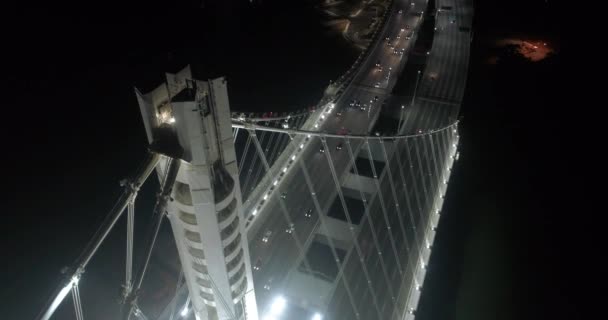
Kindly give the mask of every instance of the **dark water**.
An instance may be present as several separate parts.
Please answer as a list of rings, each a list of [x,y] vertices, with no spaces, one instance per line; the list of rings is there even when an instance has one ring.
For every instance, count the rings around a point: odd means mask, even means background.
[[[532,63],[506,50],[498,51],[501,58],[496,66],[485,64],[487,57],[497,53],[490,47],[493,42],[506,36],[525,36],[555,42],[559,37],[560,24],[555,1],[519,1],[499,2],[477,1],[475,15],[475,31],[467,90],[462,110],[460,160],[455,164],[417,316],[419,320],[481,319],[581,319],[581,310],[577,305],[582,285],[570,278],[577,262],[567,256],[580,250],[587,252],[576,239],[581,236],[584,222],[578,219],[572,219],[572,213],[582,211],[581,202],[577,198],[582,192],[577,170],[578,144],[572,136],[560,133],[579,126],[560,92],[563,72],[560,53],[544,61]]]

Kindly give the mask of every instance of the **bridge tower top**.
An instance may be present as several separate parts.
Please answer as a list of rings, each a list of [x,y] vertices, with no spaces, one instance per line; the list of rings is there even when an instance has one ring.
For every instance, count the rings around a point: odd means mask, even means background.
[[[245,233],[237,162],[232,130],[226,79],[220,78],[204,81],[193,79],[190,68],[186,67],[178,73],[166,75],[166,83],[146,94],[136,91],[149,142],[154,151],[181,159],[182,163],[172,193],[172,200],[167,209],[196,319],[258,319],[247,240]],[[165,164],[162,160],[156,170],[161,181],[166,173]]]

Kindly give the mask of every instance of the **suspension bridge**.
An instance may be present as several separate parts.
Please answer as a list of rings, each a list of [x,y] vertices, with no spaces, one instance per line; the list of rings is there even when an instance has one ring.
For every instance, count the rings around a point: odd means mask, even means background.
[[[91,241],[72,267],[65,270],[64,277],[37,318],[50,320],[60,304],[72,301],[75,319],[105,319],[105,315],[87,315],[86,297],[81,298],[79,284],[89,263],[119,220],[126,220],[125,276],[116,310],[121,319],[292,319],[296,320],[381,319],[414,319],[453,164],[458,158],[458,116],[466,82],[473,10],[471,1],[394,0],[374,32],[374,40],[346,73],[330,85],[317,106],[288,113],[243,113],[230,111],[226,78],[196,80],[188,67],[166,77],[166,82],[147,94],[135,89],[149,143],[149,152],[132,176],[120,182],[124,189]],[[163,222],[170,222],[181,267],[174,294],[153,314],[141,307],[140,295]],[[137,253],[139,263],[134,263],[135,200],[141,187],[154,171],[160,184],[143,250]],[[408,64],[423,65],[415,74],[411,96],[393,95],[397,80]],[[423,24],[433,24],[432,47],[420,56],[413,52]]]

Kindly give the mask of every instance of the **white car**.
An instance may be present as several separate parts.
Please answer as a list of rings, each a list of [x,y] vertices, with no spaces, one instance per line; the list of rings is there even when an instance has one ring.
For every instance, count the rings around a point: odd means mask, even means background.
[[[267,230],[264,235],[262,239],[262,242],[266,243],[269,242],[270,238],[271,237],[273,232],[271,230]]]
[[[271,289],[271,285],[273,280],[273,278],[271,278],[264,284],[264,288],[265,290],[269,290]]]
[[[305,213],[304,216],[307,218],[311,218],[312,216],[312,209],[308,209]]]
[[[288,229],[287,227],[286,232],[290,234],[293,233],[294,229],[295,231],[295,227],[294,223],[290,223]]]

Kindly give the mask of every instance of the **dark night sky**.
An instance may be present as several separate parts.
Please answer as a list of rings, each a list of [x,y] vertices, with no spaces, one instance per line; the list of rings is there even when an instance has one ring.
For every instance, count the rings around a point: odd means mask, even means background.
[[[356,55],[338,37],[326,34],[307,1],[268,1],[254,10],[242,2],[208,1],[204,10],[196,0],[155,4],[139,1],[148,8],[137,13],[135,1],[127,8],[121,2],[81,2],[78,6],[48,3],[43,6],[31,3],[15,9],[2,22],[3,40],[11,44],[4,51],[4,118],[10,120],[2,128],[6,158],[4,181],[8,204],[0,229],[2,255],[0,309],[1,319],[29,319],[37,312],[61,267],[72,262],[120,190],[117,182],[134,168],[145,149],[145,136],[132,88],[135,84],[148,89],[161,81],[164,71],[173,71],[192,61],[195,73],[204,77],[229,76],[231,105],[236,109],[281,110],[286,105],[306,106],[314,103],[328,80],[336,77]],[[574,292],[583,288],[573,272],[592,248],[580,247],[583,222],[572,219],[589,212],[576,199],[585,193],[573,151],[583,146],[570,135],[557,135],[565,128],[574,128],[560,93],[561,54],[533,64],[504,51],[492,51],[490,42],[501,37],[527,35],[559,44],[561,28],[553,1],[514,0],[478,2],[468,92],[463,105],[461,156],[452,179],[417,319],[425,320],[464,319],[505,319],[580,318]],[[497,65],[484,64],[487,57],[498,54],[503,56]],[[292,44],[294,34],[302,41]]]

